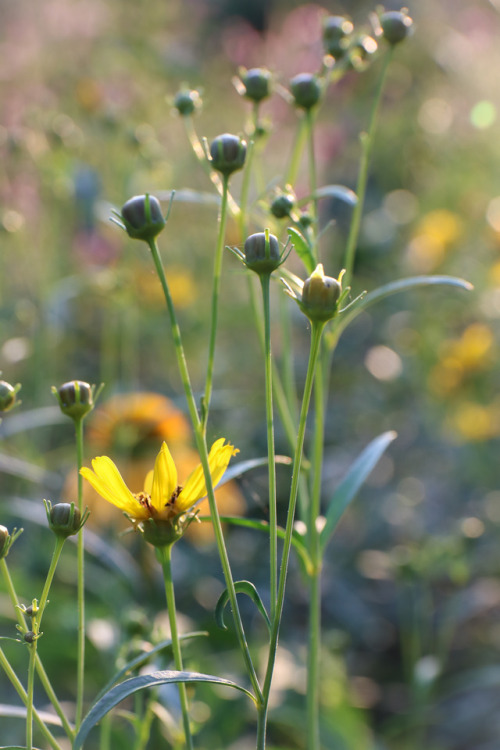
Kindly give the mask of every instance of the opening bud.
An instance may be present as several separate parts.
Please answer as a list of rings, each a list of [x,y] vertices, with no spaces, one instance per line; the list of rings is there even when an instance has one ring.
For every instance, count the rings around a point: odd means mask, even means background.
[[[337,279],[325,276],[322,264],[318,264],[313,273],[303,283],[296,279],[292,282],[297,292],[283,279],[287,292],[297,303],[305,315],[312,321],[325,322],[333,318],[337,313],[341,299],[345,296],[346,292],[342,292],[341,282],[344,272],[343,270]]]
[[[326,53],[332,56],[337,60],[342,58],[345,54],[348,48],[350,40],[349,38],[353,31],[354,27],[351,21],[342,16],[328,16],[323,23],[323,33],[322,31],[324,49]]]
[[[156,197],[147,194],[132,197],[124,204],[118,217],[123,222],[121,225],[127,232],[130,237],[148,242],[156,237],[163,229],[166,223],[162,213],[160,203]]]
[[[405,8],[400,11],[391,11],[383,13],[379,18],[382,37],[392,46],[393,46],[403,41],[412,32],[413,21]]]
[[[215,138],[210,145],[210,154],[212,167],[216,170],[227,176],[240,169],[244,166],[246,154],[246,142],[237,136],[225,133]]]
[[[182,88],[176,95],[174,99],[174,106],[181,116],[191,116],[196,110],[201,109],[202,101],[199,92],[196,90],[190,90],[186,88]]]
[[[94,393],[95,387],[83,381],[75,380],[63,384],[58,389],[53,386],[51,390],[57,399],[62,412],[74,420],[80,420],[94,408]]]
[[[49,526],[56,535],[64,538],[78,533],[85,523],[89,515],[89,510],[84,511],[83,518],[74,503],[57,503],[53,507],[49,500],[44,502]]]
[[[272,76],[269,70],[262,68],[253,68],[249,70],[244,69],[240,71],[240,78],[243,85],[242,93],[246,97],[257,103],[269,97],[271,93],[272,83]]]
[[[21,387],[20,384],[13,386],[9,383],[3,380],[0,380],[0,412],[7,412],[19,403],[16,399],[17,394]]]
[[[296,106],[307,111],[317,104],[321,96],[321,87],[318,78],[312,74],[303,73],[298,75],[291,79],[290,84],[290,89],[295,101]]]
[[[244,246],[244,262],[249,269],[259,274],[269,274],[281,265],[282,261],[280,250],[279,243],[276,237],[268,232],[260,232],[250,235],[246,240]]]
[[[19,537],[23,530],[24,529],[14,529],[12,533],[9,533],[8,529],[4,526],[0,524],[0,560],[6,557],[11,547],[15,540]]]

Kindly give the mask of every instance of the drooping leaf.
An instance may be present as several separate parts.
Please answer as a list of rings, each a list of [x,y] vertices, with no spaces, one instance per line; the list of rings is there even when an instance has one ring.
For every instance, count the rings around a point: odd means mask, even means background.
[[[233,464],[227,469],[217,487],[220,487],[233,479],[238,477],[251,470],[268,464],[268,457],[262,457],[239,462]],[[288,465],[292,463],[292,459],[287,456],[279,455],[275,457],[275,462],[278,464]]]
[[[234,582],[234,586],[237,594],[242,593],[250,597],[263,617],[269,630],[271,629],[271,625],[270,620],[264,605],[256,588],[253,583],[244,580]],[[229,600],[229,594],[226,588],[219,598],[215,610],[215,618],[218,625],[221,629],[227,629],[224,620],[224,610]]]
[[[26,718],[26,707],[6,704],[0,704],[0,717],[18,718],[25,720]],[[37,710],[38,718],[42,720],[46,725],[50,724],[56,726],[62,726],[61,719],[56,715],[48,711],[41,710]],[[0,750],[4,750],[4,748],[0,748]]]
[[[388,446],[396,437],[396,432],[388,431],[375,438],[362,452],[354,462],[336,490],[329,504],[325,517],[325,524],[321,532],[320,541],[321,550],[323,551],[331,538],[343,513],[354,498]]]
[[[94,704],[82,722],[73,744],[73,750],[80,750],[91,729],[112,709],[125,698],[141,690],[148,688],[154,688],[167,683],[211,683],[229,687],[239,690],[255,701],[253,694],[245,688],[230,680],[211,675],[194,672],[162,670],[131,678],[115,686]]]
[[[97,696],[94,702],[96,702],[118,682],[123,677],[130,671],[143,665],[155,654],[170,647],[172,643],[171,639],[165,639],[150,649],[142,652],[133,659],[127,662],[109,681],[102,689]],[[184,640],[208,636],[208,632],[204,631],[197,631],[179,636],[180,640]]]
[[[440,285],[445,285],[457,287],[467,291],[473,290],[473,285],[469,282],[461,278],[441,275],[435,275],[433,276],[417,276],[399,280],[389,283],[370,292],[363,296],[358,303],[353,306],[349,311],[344,314],[337,316],[334,327],[329,333],[327,337],[331,346],[335,344],[343,331],[359,314],[375,303],[383,299],[398,293],[414,289],[420,287]]]
[[[288,226],[287,230],[290,240],[294,247],[295,251],[304,264],[306,271],[310,274],[313,272],[316,266],[316,262],[310,246],[308,242],[300,232],[294,228]]]
[[[338,184],[330,184],[317,189],[312,195],[300,200],[299,205],[300,205],[312,199],[331,198],[335,198],[343,201],[352,206],[356,205],[358,199],[356,193],[346,186]]]

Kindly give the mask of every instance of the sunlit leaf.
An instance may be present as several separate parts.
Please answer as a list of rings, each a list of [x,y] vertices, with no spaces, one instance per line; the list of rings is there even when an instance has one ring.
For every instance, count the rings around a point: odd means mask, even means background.
[[[111,710],[119,703],[130,695],[147,688],[154,688],[167,683],[211,683],[229,687],[239,690],[255,701],[254,695],[245,688],[230,680],[211,675],[194,672],[162,670],[131,678],[115,686],[93,705],[81,725],[73,744],[73,750],[80,750],[91,729]]]
[[[299,205],[302,205],[311,199],[334,198],[341,200],[354,207],[358,200],[356,193],[346,186],[338,184],[330,184],[322,187],[318,189],[311,195],[304,199],[301,199]]]
[[[375,438],[362,452],[354,462],[346,475],[336,490],[329,504],[325,517],[326,521],[320,535],[320,544],[323,551],[331,538],[343,513],[354,498],[388,446],[396,437],[396,432],[388,431]]]
[[[234,586],[237,594],[242,593],[250,597],[263,617],[270,631],[271,623],[265,607],[257,590],[253,583],[244,580],[234,582]],[[229,600],[229,594],[226,588],[219,598],[215,610],[215,618],[218,625],[221,629],[227,629],[224,620],[224,610]]]
[[[310,274],[314,271],[316,264],[311,248],[307,241],[302,234],[292,227],[288,227],[287,230],[290,240],[294,247],[295,251],[304,264],[306,271]]]

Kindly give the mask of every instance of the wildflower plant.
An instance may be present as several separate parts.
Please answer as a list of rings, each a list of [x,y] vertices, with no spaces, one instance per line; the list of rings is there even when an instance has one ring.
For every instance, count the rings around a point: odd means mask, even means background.
[[[141,491],[128,487],[113,456],[84,457],[83,422],[92,411],[101,389],[76,379],[53,390],[63,414],[73,420],[76,429],[78,502],[46,503],[47,522],[55,537],[55,549],[42,592],[26,607],[18,597],[5,560],[20,532],[0,526],[0,564],[6,589],[17,617],[20,644],[29,651],[26,688],[1,648],[0,665],[25,706],[26,750],[33,750],[35,741],[55,750],[84,748],[95,725],[101,725],[100,748],[107,749],[114,719],[113,709],[124,699],[167,684],[178,687],[182,721],[170,727],[172,747],[202,748],[202,731],[193,719],[187,685],[209,683],[237,690],[249,698],[255,713],[255,750],[268,748],[272,696],[291,554],[295,551],[302,568],[308,608],[306,718],[303,747],[321,749],[321,668],[322,662],[321,577],[325,553],[342,515],[396,435],[391,429],[375,436],[351,466],[326,504],[322,485],[328,379],[339,338],[348,325],[371,305],[396,293],[441,283],[467,290],[471,285],[460,279],[442,276],[422,276],[392,281],[379,288],[351,294],[357,283],[355,265],[369,169],[389,61],[413,28],[407,11],[380,12],[375,37],[358,31],[347,17],[329,16],[323,22],[324,55],[318,72],[294,75],[287,88],[278,84],[278,76],[263,67],[240,69],[235,84],[244,101],[251,104],[251,119],[238,134],[223,133],[210,142],[198,136],[192,116],[202,112],[199,92],[184,85],[173,100],[196,157],[217,194],[218,214],[203,382],[194,385],[169,282],[169,262],[163,260],[158,242],[176,205],[174,190],[168,189],[170,200],[166,213],[160,197],[147,193],[128,198],[112,218],[130,239],[145,244],[162,288],[168,319],[168,352],[174,353],[200,464],[185,478],[181,476],[166,441],[158,445],[153,468],[146,474]],[[147,655],[129,660],[94,699],[85,688],[84,526],[87,520],[82,479],[126,517],[144,542],[152,547],[161,568],[170,627],[169,643],[174,669],[138,673]],[[262,354],[267,456],[231,461],[239,452],[232,434],[212,440],[216,427],[212,409],[220,309],[225,299],[221,293],[223,262],[233,263],[241,261],[234,283],[247,286]],[[185,669],[182,648],[184,638],[206,638],[198,633],[181,633],[177,618],[172,561],[175,545],[181,544],[190,524],[200,521],[212,524],[224,587],[215,610],[216,621],[224,627],[224,611],[229,604],[243,675],[233,678]],[[315,128],[329,89],[349,73],[361,74],[378,59],[382,58],[370,119],[361,138],[361,152],[356,190],[340,185],[319,186]],[[78,661],[73,712],[66,713],[67,702],[57,697],[42,663],[43,643],[41,625],[63,545],[74,534],[78,539]],[[297,119],[297,136],[280,179],[263,192],[254,188],[266,167],[261,107],[272,95],[281,95],[291,105],[291,116]],[[259,465],[267,467],[268,520],[221,516],[215,492],[218,485]],[[261,562],[269,582],[265,594],[250,580],[235,580],[224,528],[245,526],[268,540],[268,558]],[[279,299],[284,332],[298,316],[310,332],[309,353],[302,387],[295,383],[293,354],[285,334],[280,360],[273,358],[272,298]],[[352,211],[341,267],[332,268],[331,255],[325,250],[320,203],[331,196],[342,200]],[[250,643],[239,600],[241,593],[249,598],[266,625],[266,643]],[[291,465],[283,527],[279,526],[277,464]],[[147,711],[131,720],[137,750],[147,747],[151,718]],[[36,707],[36,677],[59,719],[58,733]],[[15,403],[17,388],[0,381],[1,411],[8,412]],[[278,417],[290,451],[287,457],[276,456],[275,429]],[[227,219],[235,221],[240,240],[236,247],[227,240]],[[304,156],[307,162],[306,196],[298,176]],[[201,516],[197,504],[207,496],[211,516]],[[239,198],[234,194],[233,177],[241,172]],[[264,652],[263,664],[255,655]]]

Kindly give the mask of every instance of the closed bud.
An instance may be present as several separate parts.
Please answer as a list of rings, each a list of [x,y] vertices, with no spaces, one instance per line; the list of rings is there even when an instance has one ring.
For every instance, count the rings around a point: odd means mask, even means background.
[[[166,223],[162,213],[160,203],[156,197],[146,194],[132,197],[124,204],[119,215],[128,234],[131,238],[142,240],[147,242],[155,238],[163,229]]]
[[[306,315],[312,320],[325,321],[333,318],[337,311],[338,302],[342,291],[341,284],[339,280],[324,275],[322,264],[318,264],[315,270],[308,279],[305,280],[302,291],[301,308]]]
[[[259,274],[271,274],[282,262],[281,257],[279,243],[276,237],[268,232],[260,232],[251,235],[246,239],[244,247],[245,263],[249,269]]]
[[[78,533],[86,521],[89,514],[87,510],[82,517],[74,503],[57,503],[53,507],[49,501],[44,501],[48,520],[49,526],[56,536],[65,538]]]
[[[392,46],[402,42],[411,32],[414,21],[410,18],[405,9],[399,11],[391,11],[383,13],[379,18],[382,34],[385,40]]]
[[[212,167],[226,176],[228,176],[235,171],[240,170],[244,166],[246,154],[246,142],[237,136],[225,133],[215,138],[210,145],[210,154]]]
[[[198,90],[181,89],[174,98],[174,106],[181,116],[189,116],[202,107],[202,101]]]
[[[291,191],[287,191],[278,194],[271,203],[270,210],[273,216],[279,219],[284,218],[289,216],[294,208],[296,200],[295,196]]]
[[[244,88],[243,95],[255,102],[260,102],[271,95],[272,77],[269,70],[262,68],[253,68],[253,69],[241,71],[240,76]]]
[[[8,529],[4,526],[0,524],[0,560],[6,557],[11,547],[14,542],[22,532],[24,530],[20,529],[21,530],[14,529],[12,533],[9,533]]]
[[[3,380],[0,380],[0,412],[6,412],[13,408],[16,404],[16,398],[17,394],[20,389],[20,385],[13,386],[9,383]]]
[[[306,73],[295,76],[290,82],[290,88],[294,98],[296,106],[303,109],[308,110],[317,104],[321,96],[321,87],[318,79],[315,75]]]
[[[332,56],[337,60],[342,58],[345,54],[349,45],[349,38],[352,33],[354,28],[352,22],[343,16],[328,16],[323,23],[323,42],[326,53]]]
[[[52,386],[52,392],[58,400],[62,412],[74,420],[80,420],[89,412],[94,408],[94,387],[84,381],[74,380],[63,384],[58,389]]]

